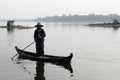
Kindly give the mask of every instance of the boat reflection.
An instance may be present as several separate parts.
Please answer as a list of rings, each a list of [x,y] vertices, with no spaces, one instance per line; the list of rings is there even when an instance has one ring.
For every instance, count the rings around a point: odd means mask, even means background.
[[[70,73],[70,77],[72,75],[73,71],[71,64],[69,63],[63,64],[65,63],[61,64],[63,63],[55,63],[49,62],[51,63],[47,62],[36,61],[36,73],[33,75],[35,75],[34,80],[46,80],[45,77],[44,72],[45,74],[45,66],[44,68],[45,64],[50,64],[58,66],[60,66],[60,68],[64,68],[64,69],[69,71]],[[13,60],[14,63],[16,64],[20,64],[23,70],[29,74],[34,74],[27,70],[27,67],[25,67],[25,64],[22,64],[21,59],[16,59],[16,61]],[[22,59],[22,61],[23,61],[23,60]]]
[[[61,64],[63,63],[50,63],[57,66],[60,66],[65,69],[69,71],[71,72],[69,73],[73,73],[73,70],[71,64],[69,63],[63,64],[65,63]]]
[[[33,78],[36,80],[45,80],[44,71],[45,62],[43,62],[37,61],[36,66],[36,76]],[[66,64],[56,63],[50,63],[57,66],[60,66],[65,69],[69,71],[71,72],[69,73],[73,73],[73,70],[70,63]]]

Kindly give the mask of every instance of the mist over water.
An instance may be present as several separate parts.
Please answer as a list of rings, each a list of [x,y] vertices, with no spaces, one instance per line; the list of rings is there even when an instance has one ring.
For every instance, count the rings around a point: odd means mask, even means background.
[[[65,23],[63,22],[55,23],[51,23],[43,22],[42,24],[44,25],[43,29],[44,29],[46,33],[45,44],[45,53],[50,55],[67,56],[72,52],[74,55],[70,65],[67,65],[67,68],[62,65],[58,65],[50,63],[40,63],[35,61],[23,60],[18,60],[16,63],[16,57],[14,62],[10,58],[17,54],[14,47],[17,46],[21,49],[25,48],[28,45],[33,42],[33,35],[35,28],[31,29],[18,29],[8,30],[5,28],[0,28],[0,60],[1,58],[0,63],[1,64],[0,71],[0,80],[35,80],[39,79],[44,80],[119,80],[120,78],[120,29],[107,28],[97,27],[92,28],[94,27],[83,26],[87,23],[71,22],[72,23],[67,22]],[[14,24],[19,25],[30,26],[32,27],[37,23],[35,22],[17,22]],[[35,44],[34,44],[29,47],[25,50],[28,51],[35,52]],[[6,25],[6,23],[1,23],[1,25]]]

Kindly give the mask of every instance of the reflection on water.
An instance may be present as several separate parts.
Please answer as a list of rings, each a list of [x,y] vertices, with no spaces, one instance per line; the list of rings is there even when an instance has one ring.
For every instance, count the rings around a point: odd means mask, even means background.
[[[113,26],[114,31],[115,30],[118,30],[120,27],[118,26]]]
[[[25,64],[24,61],[25,60],[19,59],[14,59],[12,60],[14,64],[19,64],[24,71],[31,75],[31,74],[34,75],[35,75],[34,78],[34,80],[46,80],[45,73],[45,65],[49,64],[54,65],[55,65],[57,66],[55,67],[60,66],[59,68],[64,68],[64,69],[69,71],[70,73],[71,78],[73,75],[73,71],[72,67],[70,63],[65,63],[67,64],[56,62],[58,63],[51,63],[53,62],[47,63],[49,62],[34,61],[32,62],[36,63],[36,67],[32,67],[35,68],[35,73],[33,73],[26,69],[28,68],[24,65],[26,65],[27,65],[27,63]],[[52,69],[52,67],[48,68],[51,69]],[[63,73],[65,73],[64,71]],[[29,65],[29,67],[30,67],[30,66]],[[54,68],[53,69],[54,71]],[[56,72],[56,74],[57,74],[57,73]]]
[[[13,30],[13,27],[8,27],[7,29],[8,33],[13,32],[14,28]]]
[[[45,62],[41,62],[37,61],[36,66],[36,73],[35,80],[45,80],[44,71],[45,71],[44,66],[45,66]],[[65,69],[69,71],[70,71],[70,75],[72,76],[74,75],[72,75],[73,71],[73,70],[70,63],[65,64],[57,63],[50,63],[53,65],[60,66]],[[52,68],[52,67],[51,66],[51,68]],[[49,69],[50,69],[50,68],[49,67]],[[57,73],[56,72],[56,74],[57,74]]]
[[[14,36],[15,30],[12,28],[14,27],[5,28],[7,29],[7,40],[8,46],[7,47],[9,48],[14,45],[14,41],[15,35]]]
[[[65,63],[67,64],[62,63],[64,64],[60,63],[50,63],[57,66],[60,66],[69,71],[70,71],[71,75],[73,73],[73,69],[72,68],[71,63]]]
[[[45,80],[44,71],[44,62],[41,62],[37,61],[36,66],[36,73],[35,80]]]

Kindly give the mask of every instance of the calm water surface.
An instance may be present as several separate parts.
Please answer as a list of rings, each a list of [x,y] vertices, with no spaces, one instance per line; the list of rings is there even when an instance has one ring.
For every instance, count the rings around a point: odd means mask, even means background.
[[[102,28],[98,27],[92,28],[85,26],[84,27],[84,23],[73,23],[75,22],[69,23],[47,23],[43,22],[42,24],[45,26],[44,29],[47,35],[45,39],[45,53],[50,55],[67,56],[72,52],[74,55],[71,64],[63,65],[58,65],[50,63],[40,63],[35,61],[23,60],[17,60],[17,57],[14,58],[14,61],[11,60],[11,57],[18,53],[16,52],[14,47],[17,46],[22,49],[26,47],[28,45],[33,42],[33,35],[35,28],[31,29],[18,29],[8,30],[5,28],[0,28],[0,76],[0,80],[120,80],[120,29],[106,28]],[[33,22],[16,22],[15,24],[18,25],[33,26],[37,23]],[[34,44],[25,50],[35,52],[35,46]],[[5,25],[7,24],[1,22],[0,25]]]

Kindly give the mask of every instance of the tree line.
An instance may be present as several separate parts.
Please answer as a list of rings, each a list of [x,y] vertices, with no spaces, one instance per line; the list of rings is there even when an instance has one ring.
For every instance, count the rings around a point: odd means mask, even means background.
[[[97,15],[93,14],[85,15],[70,15],[72,14],[68,15],[64,15],[64,14],[61,16],[56,16],[58,15],[52,16],[47,16],[42,18],[40,17],[37,18],[33,21],[40,21],[53,22],[92,22],[92,21],[96,22],[94,21],[99,22],[109,22],[115,20],[113,19],[118,19],[116,20],[120,21],[120,15],[115,14],[103,15]]]

